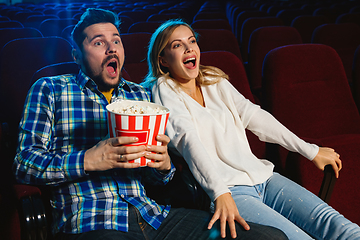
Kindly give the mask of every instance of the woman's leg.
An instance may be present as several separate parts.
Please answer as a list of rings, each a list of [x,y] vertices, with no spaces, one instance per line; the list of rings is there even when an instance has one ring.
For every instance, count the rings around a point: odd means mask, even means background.
[[[267,185],[263,184],[254,187],[246,186],[237,186],[230,189],[239,211],[240,215],[247,221],[261,224],[271,226],[277,228],[281,230],[287,235],[289,239],[294,240],[300,240],[313,239],[294,224],[279,213],[265,204],[264,205],[263,198],[263,193],[262,189]]]
[[[353,223],[348,220],[319,198],[304,188],[290,180],[280,175],[275,173],[266,183],[264,199],[264,203],[278,212],[287,218],[312,236],[317,239],[360,239],[360,229],[358,225]]]

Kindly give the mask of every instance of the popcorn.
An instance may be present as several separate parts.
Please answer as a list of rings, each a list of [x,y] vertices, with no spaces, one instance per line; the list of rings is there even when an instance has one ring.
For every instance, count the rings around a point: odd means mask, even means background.
[[[167,111],[158,107],[142,106],[137,105],[133,105],[131,106],[120,106],[119,108],[115,109],[114,110],[115,113],[126,114],[163,114],[167,112]]]
[[[163,106],[153,103],[142,101],[122,100],[120,101],[116,101],[106,106],[108,117],[108,123],[109,137],[118,137],[122,136],[127,137],[137,137],[138,141],[129,145],[159,145],[163,144],[155,139],[158,134],[164,134],[169,115],[169,109]],[[147,157],[140,157],[140,158],[128,161],[139,163],[141,167],[146,166],[148,162],[154,161],[145,158]]]

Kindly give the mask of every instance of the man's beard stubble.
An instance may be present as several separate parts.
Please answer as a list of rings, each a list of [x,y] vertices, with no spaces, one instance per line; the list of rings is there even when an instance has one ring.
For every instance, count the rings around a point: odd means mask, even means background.
[[[83,61],[84,65],[84,67],[88,76],[89,77],[97,84],[99,91],[104,92],[110,91],[112,89],[116,88],[119,84],[121,80],[122,76],[122,68],[116,70],[120,72],[119,73],[118,78],[115,84],[110,84],[105,81],[104,80],[103,75],[106,63],[108,61],[113,58],[117,59],[118,63],[120,63],[120,61],[117,55],[108,55],[103,61],[101,65],[102,69],[103,69],[101,73],[97,75],[94,74],[91,68],[88,63],[88,61]]]

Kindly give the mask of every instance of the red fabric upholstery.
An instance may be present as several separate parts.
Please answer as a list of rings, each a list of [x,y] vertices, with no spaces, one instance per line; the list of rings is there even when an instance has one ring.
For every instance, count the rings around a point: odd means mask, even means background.
[[[148,71],[147,61],[146,63],[147,48],[151,35],[150,33],[130,33],[126,34],[122,34],[121,37],[125,52],[125,59],[124,68],[130,77],[132,82],[138,83],[142,82]]]
[[[198,44],[200,48],[201,51],[227,51],[231,52],[237,56],[242,61],[240,49],[237,43],[236,37],[235,36],[230,30],[220,29],[194,29],[199,35],[198,40]]]
[[[315,16],[311,15],[302,15],[295,18],[292,23],[291,26],[297,29],[300,34],[302,38],[303,43],[311,43],[312,35],[315,28],[323,24],[329,23],[329,21],[327,17],[322,15]]]
[[[128,30],[128,33],[144,32],[151,33],[151,34],[159,27],[162,22],[160,21],[140,21],[142,22],[137,22],[131,25]]]
[[[229,80],[240,93],[253,102],[255,102],[254,97],[251,91],[243,64],[237,57],[237,56],[229,52],[223,51],[212,51],[208,52],[201,52],[201,64],[203,65],[214,66],[219,68],[223,71],[229,76]],[[248,137],[252,151],[257,157],[261,158],[265,158],[265,143],[261,142],[255,135],[250,132],[247,132]]]
[[[298,44],[302,43],[301,36],[295,28],[287,26],[275,26],[271,27],[261,27],[254,30],[252,34],[249,42],[248,63],[248,75],[251,88],[254,93],[261,99],[262,74],[262,70],[263,60],[266,54],[271,50],[277,47],[292,44]]]
[[[301,15],[304,15],[311,14],[311,12],[307,10],[301,9],[285,9],[280,11],[279,11],[276,16],[277,17],[281,19],[286,26],[290,26],[293,20],[297,17]]]
[[[360,168],[358,162],[360,154],[360,117],[353,99],[340,58],[334,49],[328,46],[319,44],[300,44],[284,46],[271,50],[265,58],[263,70],[265,97],[266,108],[281,122],[301,138],[314,139],[309,141],[325,146],[334,148],[340,155],[343,162],[343,169],[340,173],[340,177],[337,181],[330,201],[330,205],[351,220],[359,224],[360,216],[356,211],[360,206],[358,199],[360,195],[359,191],[354,191],[360,179],[358,172]],[[315,193],[319,192],[313,181],[316,175],[321,174],[318,170],[308,164],[306,160],[290,162],[282,159],[285,169],[292,172],[288,175],[292,176],[296,175],[301,177],[292,179],[299,180],[302,185]]]
[[[314,30],[312,39],[312,43],[317,43],[324,44],[330,46],[336,50],[340,57],[344,66],[347,77],[349,82],[352,82],[351,76],[351,72],[354,54],[356,49],[360,44],[360,26],[354,23],[344,23],[340,24],[325,24],[318,27]]]
[[[352,80],[353,86],[352,84],[353,95],[354,99],[359,111],[360,111],[360,46],[358,46],[355,52],[354,57],[352,69]]]
[[[192,28],[197,29],[223,29],[227,30],[232,31],[231,27],[227,19],[200,19],[195,21],[191,24]]]
[[[11,129],[17,129],[20,118],[22,113],[24,101],[28,90],[30,86],[30,82],[33,75],[39,68],[52,64],[62,62],[69,62],[73,61],[71,54],[72,47],[69,42],[61,38],[53,37],[47,38],[27,38],[14,40],[6,44],[2,50],[0,56],[0,98],[2,103],[11,102],[11,107],[7,104],[4,105],[0,114],[0,121],[4,122],[8,122]]]
[[[248,50],[249,42],[252,32],[258,28],[268,26],[282,26],[283,24],[282,20],[280,18],[272,17],[255,17],[253,18],[249,18],[245,20],[242,26],[240,38],[240,48],[242,55],[243,61],[246,62],[248,61]]]
[[[233,31],[235,35],[238,40],[239,46],[241,43],[240,41],[241,37],[241,32],[242,26],[245,20],[249,18],[258,17],[268,17],[269,15],[265,12],[254,10],[245,10],[247,11],[243,11],[236,16],[236,18]]]
[[[339,15],[337,19],[336,18],[336,23],[348,23],[350,22],[355,23],[360,26],[360,13],[346,13]]]

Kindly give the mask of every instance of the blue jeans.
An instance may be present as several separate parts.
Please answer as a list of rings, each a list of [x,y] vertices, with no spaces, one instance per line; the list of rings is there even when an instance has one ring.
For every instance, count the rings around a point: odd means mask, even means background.
[[[210,220],[212,214],[208,212],[198,210],[178,208],[172,208],[169,214],[162,223],[159,229],[155,230],[142,219],[138,210],[134,207],[129,207],[129,232],[124,232],[113,230],[99,230],[88,232],[81,234],[60,234],[56,236],[56,240],[125,240],[188,240],[221,239],[220,234],[220,227],[218,220],[211,230],[207,230],[207,226]],[[272,227],[262,226],[257,224],[249,223],[251,230],[246,231],[237,223],[237,239],[246,240],[284,240],[288,239],[282,231]],[[230,233],[227,231],[227,239],[231,239]]]
[[[296,239],[302,240],[315,238],[316,239],[360,239],[360,229],[358,225],[353,223],[348,220],[319,198],[304,188],[279,174],[275,173],[265,183],[254,186],[237,186],[230,188],[232,196],[236,203],[240,214],[246,221],[272,226],[282,230],[291,240]]]

